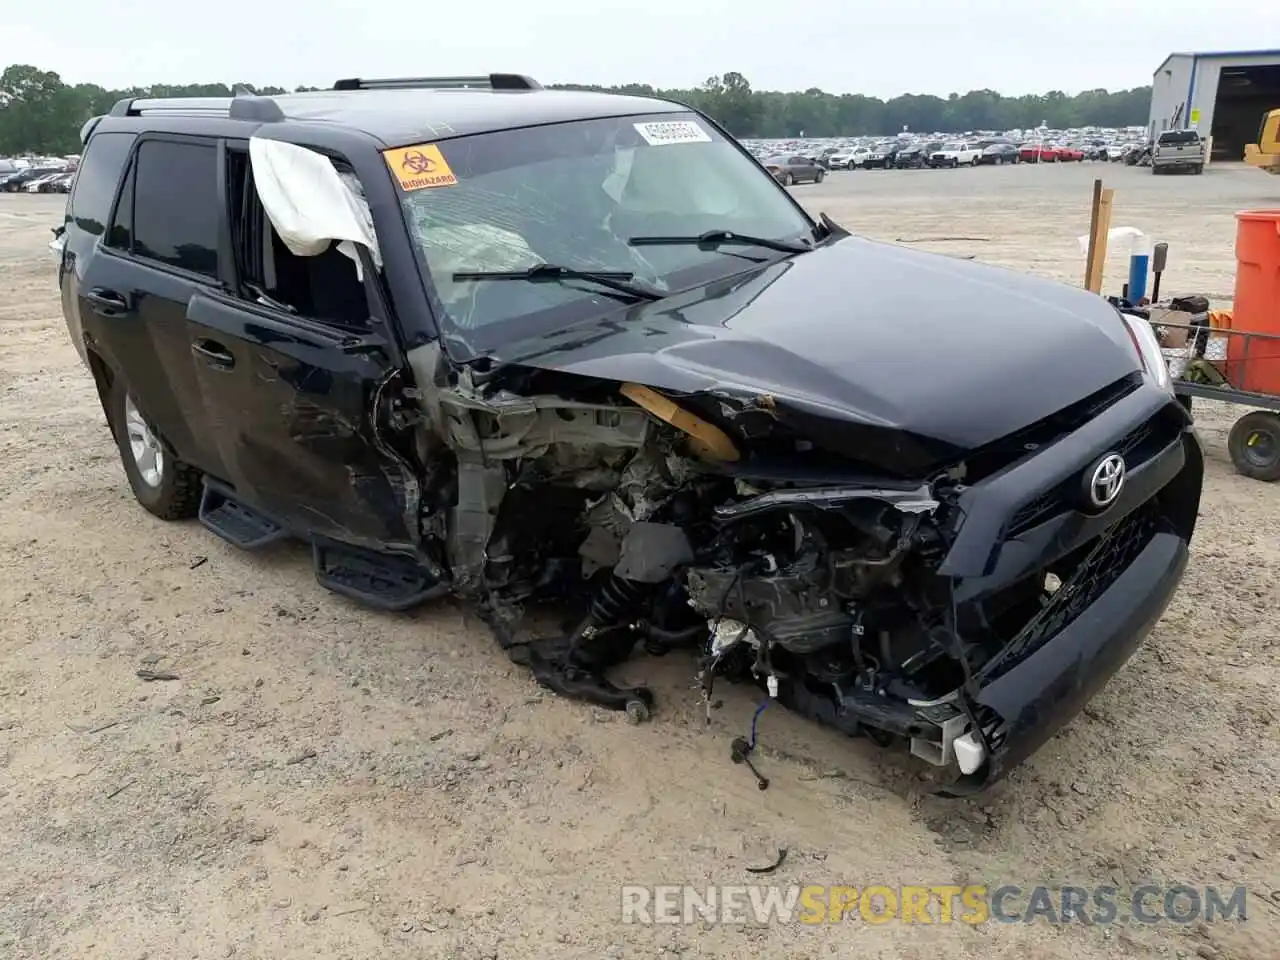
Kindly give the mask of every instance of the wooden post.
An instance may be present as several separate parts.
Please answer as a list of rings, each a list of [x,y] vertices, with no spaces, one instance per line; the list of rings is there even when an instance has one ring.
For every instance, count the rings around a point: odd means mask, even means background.
[[[1087,290],[1092,290],[1092,271],[1094,259],[1094,252],[1097,240],[1097,230],[1103,186],[1103,181],[1099,179],[1094,179],[1088,236],[1088,246],[1086,259],[1084,285]]]
[[[1096,206],[1096,216],[1091,217],[1091,227],[1086,274],[1086,288],[1094,293],[1101,293],[1102,289],[1104,268],[1108,245],[1108,237],[1112,214],[1114,191],[1109,188],[1103,188],[1099,179],[1095,184]]]

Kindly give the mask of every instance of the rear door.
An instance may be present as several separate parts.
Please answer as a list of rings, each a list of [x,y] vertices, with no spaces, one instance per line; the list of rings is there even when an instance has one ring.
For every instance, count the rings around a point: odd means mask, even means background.
[[[401,461],[392,454],[373,425],[384,386],[402,367],[397,346],[385,333],[387,328],[378,296],[371,301],[352,261],[335,248],[314,258],[290,254],[266,218],[253,186],[247,151],[233,143],[226,152],[226,202],[231,221],[232,265],[226,290],[204,290],[192,298],[186,312],[197,381],[212,420],[221,458],[238,495],[296,533],[381,549],[411,549],[415,540],[417,503]]]
[[[97,132],[88,141],[65,218],[59,285],[69,335],[84,359],[87,345],[105,361],[114,377],[123,379],[137,404],[184,461],[215,474],[220,466],[206,438],[205,409],[196,390],[183,329],[187,300],[196,289],[216,282],[216,224],[200,214],[215,212],[215,141],[182,138],[192,150],[176,156],[167,150],[175,142],[121,131]],[[166,191],[150,209],[134,210],[134,183],[141,158]],[[146,237],[146,242],[134,243],[136,225]],[[175,159],[183,162],[176,168],[168,168]]]
[[[86,145],[80,171],[66,208],[62,225],[62,252],[59,264],[58,281],[63,313],[70,337],[81,358],[85,359],[85,323],[81,313],[85,274],[107,231],[118,190],[137,135],[130,132],[107,132],[94,135]]]
[[[218,141],[214,138],[145,134],[137,139],[106,234],[98,240],[78,282],[77,312],[86,333],[118,376],[123,376],[137,405],[175,449],[181,459],[216,477],[226,475],[196,378],[186,319],[187,304],[196,292],[220,288],[221,234],[218,183]],[[72,206],[74,211],[91,170],[87,161],[79,176]],[[116,135],[102,132],[90,140],[89,162],[99,138]]]

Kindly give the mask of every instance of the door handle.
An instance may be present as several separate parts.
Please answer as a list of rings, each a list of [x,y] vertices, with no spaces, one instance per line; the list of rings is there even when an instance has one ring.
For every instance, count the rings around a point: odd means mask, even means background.
[[[132,311],[132,305],[130,299],[126,296],[113,290],[97,287],[88,291],[86,298],[94,311],[103,317],[115,317],[122,316]]]
[[[223,369],[229,369],[234,366],[235,358],[222,344],[212,340],[202,338],[193,341],[191,349],[194,354],[204,360],[211,366]]]

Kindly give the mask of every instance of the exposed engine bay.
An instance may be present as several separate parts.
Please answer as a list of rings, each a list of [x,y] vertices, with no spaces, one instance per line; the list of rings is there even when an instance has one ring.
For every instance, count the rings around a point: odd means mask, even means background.
[[[423,484],[424,521],[458,594],[475,602],[511,659],[530,668],[540,684],[558,693],[626,712],[635,722],[647,718],[654,699],[649,689],[616,687],[604,673],[641,647],[654,656],[682,647],[694,651],[707,704],[716,678],[755,683],[784,704],[822,722],[886,743],[898,737],[910,740],[914,754],[947,765],[967,747],[966,774],[982,762],[981,734],[960,693],[984,653],[958,639],[949,580],[934,573],[946,546],[943,530],[955,477],[945,474],[927,482],[842,483],[792,470],[782,478],[754,468],[726,432],[658,392],[636,384],[593,383],[573,401],[560,394],[493,389],[465,380],[418,396],[429,424],[423,460],[439,462],[441,449],[451,452],[454,468]],[[550,606],[575,612],[548,631],[537,626],[538,614]]]

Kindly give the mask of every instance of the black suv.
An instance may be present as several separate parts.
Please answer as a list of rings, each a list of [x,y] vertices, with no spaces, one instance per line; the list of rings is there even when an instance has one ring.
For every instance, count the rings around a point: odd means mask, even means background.
[[[853,734],[909,741],[913,753],[951,771],[951,794],[977,790],[1037,748],[1122,664],[1160,616],[1183,572],[1200,496],[1203,459],[1148,325],[1093,294],[1010,272],[861,239],[805,211],[717,123],[683,105],[656,99],[542,89],[524,76],[339,82],[332,91],[216,100],[126,100],[86,126],[84,157],[66,215],[59,280],[69,331],[93,375],[134,494],[162,519],[192,518],[246,550],[290,536],[309,543],[324,587],[393,611],[453,593],[480,609],[508,654],[553,690],[647,717],[652,694],[611,685],[604,670],[640,650],[694,649],[708,699],[716,677],[753,682],[787,706]]]

